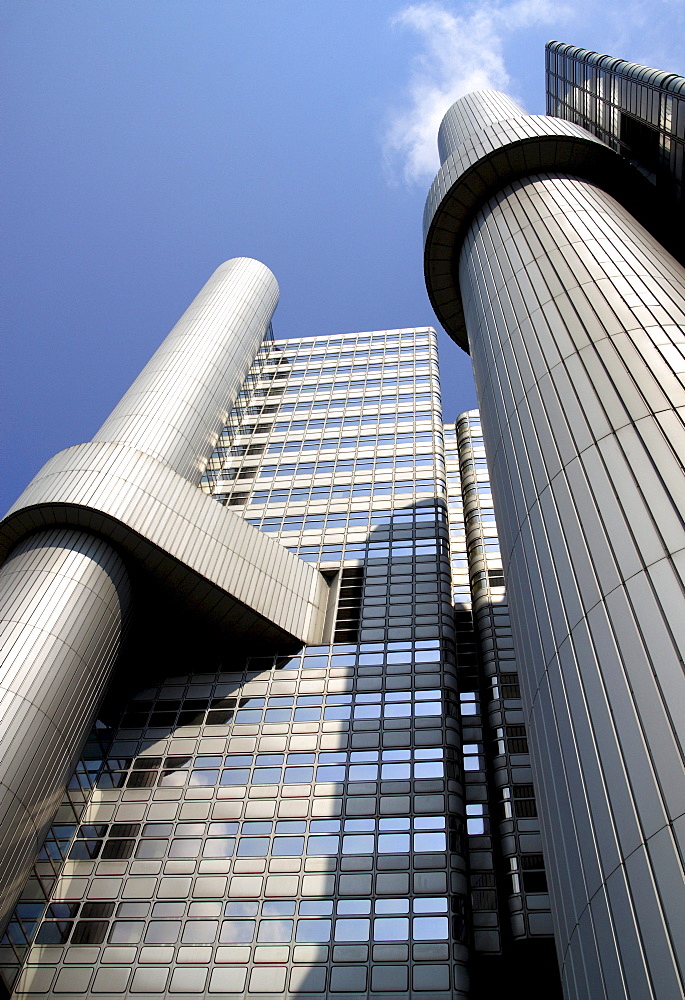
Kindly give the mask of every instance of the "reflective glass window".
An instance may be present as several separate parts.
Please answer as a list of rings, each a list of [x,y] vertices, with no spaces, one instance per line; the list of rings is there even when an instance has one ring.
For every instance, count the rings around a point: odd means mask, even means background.
[[[409,919],[405,917],[381,917],[375,919],[373,928],[374,940],[379,941],[407,941],[409,934]]]
[[[303,854],[304,850],[304,837],[282,837],[276,836],[273,841],[272,852],[273,856],[299,856]]]
[[[138,943],[142,936],[145,925],[143,921],[137,921],[117,920],[112,925],[109,937],[109,943]]]
[[[223,943],[240,943],[251,942],[254,935],[255,924],[255,920],[238,920],[230,919],[223,921],[219,940]]]
[[[262,919],[259,924],[257,942],[289,942],[292,936],[293,920],[288,920]]]
[[[201,842],[200,839],[181,838],[172,840],[169,851],[170,858],[195,858],[199,854]]]
[[[202,852],[202,856],[206,858],[228,858],[232,856],[235,848],[235,838],[212,838],[205,841]]]
[[[145,936],[145,943],[173,943],[177,940],[181,925],[180,921],[168,920],[152,920],[147,926]],[[109,941],[113,941],[112,936]]]
[[[370,932],[370,919],[357,918],[355,919],[340,919],[336,920],[335,931],[335,940],[348,942],[355,941],[368,941]]]
[[[434,916],[436,917],[414,917],[412,924],[412,932],[414,940],[420,941],[425,940],[446,940],[448,937],[448,921],[447,917]]]
[[[191,920],[186,922],[183,930],[182,943],[212,943],[215,939],[218,927],[218,920]]]
[[[331,920],[327,919],[319,919],[309,918],[298,920],[297,924],[296,937],[296,942],[319,943],[324,943],[329,941],[331,933]]]

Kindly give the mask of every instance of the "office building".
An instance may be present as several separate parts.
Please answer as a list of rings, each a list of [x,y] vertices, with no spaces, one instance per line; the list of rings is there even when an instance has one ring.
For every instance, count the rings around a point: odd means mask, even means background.
[[[462,413],[455,425],[444,428],[457,663],[457,680],[461,707],[469,885],[470,997],[483,999],[506,989],[508,996],[556,998],[560,993],[545,867],[518,672],[502,566],[502,554],[495,517],[479,412]],[[531,987],[529,969],[536,967],[535,987]]]
[[[549,42],[546,47],[547,115],[574,122],[593,134],[631,163],[655,188],[645,223],[654,227],[661,238],[682,263],[685,256],[685,201],[683,190],[685,179],[685,78],[559,42]]]
[[[107,698],[89,694],[97,719],[11,916],[2,947],[3,975],[14,996],[227,995],[412,995],[439,999],[466,994],[467,943],[463,789],[448,537],[445,468],[435,334],[430,328],[274,341],[269,322],[277,294],[271,273],[254,261],[233,261],[219,269],[92,443],[56,459],[38,477],[6,521],[17,537],[27,517],[68,521],[68,528],[46,529],[19,545],[36,550],[108,545],[133,596],[133,621]],[[176,523],[164,538],[155,535],[159,514],[198,526],[256,566],[257,585],[242,595],[225,567],[208,565],[192,618],[184,604],[199,584],[182,579],[184,551]],[[224,396],[185,384],[190,356],[211,360],[232,343],[234,358]],[[213,611],[232,589],[223,624]],[[166,571],[179,576],[171,595],[162,586]],[[20,769],[31,756],[31,733],[25,734]],[[226,319],[240,330],[224,343]],[[179,375],[168,391],[168,369]]]
[[[218,270],[92,443],[52,460],[5,522],[19,536],[26,517],[68,521],[58,532],[61,555],[82,523],[108,535],[133,598],[127,637],[107,689],[85,746],[12,908],[0,952],[5,987],[15,996],[251,995],[410,996],[435,1000],[476,995],[516,966],[521,942],[543,970],[554,960],[550,918],[520,705],[496,530],[476,412],[443,428],[435,333],[431,328],[275,340],[269,321],[277,293],[270,272],[254,261],[232,261]],[[279,634],[264,616],[270,590],[228,602],[229,628],[212,610],[219,592],[205,587],[189,608],[192,587],[171,560],[182,546],[141,531],[158,517],[157,497],[172,512],[190,510],[188,480],[198,506],[193,521],[208,524],[219,544],[232,537],[264,567],[282,559],[279,580],[293,577],[293,561],[306,572]],[[182,348],[200,339],[200,358],[222,349],[222,316],[234,323],[255,357],[249,367],[234,343],[243,380],[230,379],[223,429],[212,424],[217,391],[204,406],[204,434],[173,402],[193,397],[177,382],[166,397],[156,375],[188,371]],[[471,614],[470,565],[486,668],[483,694]],[[528,800],[518,801],[511,775],[527,777]],[[109,510],[112,462],[118,475],[115,518]],[[172,462],[185,473],[183,482],[159,467]],[[553,996],[554,967],[543,980]],[[307,594],[316,609],[302,619]],[[461,718],[469,741],[462,757]],[[116,523],[127,518],[134,541]]]
[[[683,270],[654,237],[668,238],[643,211],[676,190],[634,163],[639,129],[591,134],[576,120],[527,115],[505,95],[483,92],[459,100],[446,115],[439,138],[442,164],[426,209],[426,276],[435,311],[450,335],[473,355],[481,408],[442,425],[435,332],[425,328],[276,339],[270,322],[279,296],[274,276],[256,260],[236,259],[219,267],[93,440],[48,461],[0,525],[3,660],[0,744],[0,974],[12,997],[314,997],[432,1000],[559,996],[554,947],[568,998],[669,998],[682,991],[682,703],[682,543]],[[554,42],[556,76],[570,80],[565,49]],[[672,96],[679,84],[671,78],[656,85]]]
[[[431,300],[446,331],[472,355],[499,534],[539,812],[556,942],[565,993],[574,998],[674,997],[683,995],[685,947],[683,875],[683,742],[685,691],[683,671],[683,512],[685,328],[685,272],[635,215],[659,231],[659,220],[644,214],[655,206],[652,181],[603,140],[616,135],[614,125],[595,136],[574,121],[528,114],[502,93],[483,91],[464,96],[447,111],[438,138],[442,165],[429,194],[425,215],[425,274]],[[550,85],[558,100],[564,100],[573,62],[575,86],[591,94],[595,66],[598,104],[614,68],[554,44],[549,55],[558,76]],[[668,108],[685,81],[630,66],[631,85],[621,91],[632,99],[649,79]],[[646,110],[632,103],[624,111],[636,121],[618,137],[625,153]]]

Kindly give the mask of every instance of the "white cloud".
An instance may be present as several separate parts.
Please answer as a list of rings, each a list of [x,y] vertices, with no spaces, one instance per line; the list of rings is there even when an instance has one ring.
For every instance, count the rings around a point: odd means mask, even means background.
[[[685,73],[685,61],[683,54],[682,40],[685,28],[685,0],[623,0],[619,7],[611,4],[605,9],[606,39],[602,45],[602,51],[618,57],[667,71],[681,74]]]
[[[461,96],[475,89],[508,89],[511,82],[503,59],[503,46],[506,36],[515,30],[559,19],[561,5],[548,0],[478,0],[471,4],[460,4],[458,12],[436,2],[416,3],[404,8],[393,18],[392,24],[413,30],[422,40],[422,50],[412,61],[407,105],[393,114],[383,140],[385,161],[393,175],[400,171],[405,183],[423,182],[434,175],[439,164],[436,141],[439,124],[449,106]]]

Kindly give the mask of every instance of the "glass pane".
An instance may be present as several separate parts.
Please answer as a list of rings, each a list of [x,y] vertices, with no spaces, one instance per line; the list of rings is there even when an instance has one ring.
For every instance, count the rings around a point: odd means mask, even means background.
[[[181,925],[179,921],[153,921],[148,924],[145,936],[145,943],[173,943],[177,940]]]
[[[335,929],[335,941],[366,941],[369,939],[370,927],[370,919],[358,918],[360,919],[337,919]]]
[[[212,786],[216,784],[219,774],[218,770],[193,770],[190,775],[189,786]]]
[[[310,783],[313,779],[313,768],[309,767],[286,767],[283,780],[284,783]]]
[[[109,938],[110,943],[136,943],[140,941],[145,926],[143,921],[115,921],[112,926]]]
[[[384,834],[380,834],[378,840],[378,853],[407,853],[410,849],[410,838],[409,834],[399,833],[388,833]]]
[[[378,776],[378,765],[374,764],[352,764],[349,770],[349,780],[354,781],[375,781]]]
[[[255,921],[251,920],[225,920],[222,924],[220,937],[220,941],[226,943],[242,943],[252,941],[255,925]]]
[[[345,780],[346,774],[346,770],[344,766],[318,766],[316,772],[316,778],[317,782],[341,782]]]
[[[390,763],[382,765],[381,776],[383,779],[396,780],[400,779],[405,780],[411,778],[411,765],[408,763]]]
[[[208,833],[210,837],[231,835],[237,833],[238,825],[236,822],[213,822],[209,824]]]
[[[325,920],[307,919],[305,920],[299,920],[297,926],[296,941],[300,942],[317,943],[323,943],[329,941],[331,932],[331,920]]]
[[[431,833],[416,833],[414,836],[414,850],[418,852],[433,851],[442,851],[446,850],[446,836],[444,832],[435,832]]]
[[[289,900],[267,900],[263,902],[262,911],[262,916],[292,916],[295,912],[296,905],[295,901]]]
[[[226,902],[224,912],[226,916],[251,916],[256,915],[258,908],[257,902],[245,901],[241,902]]]
[[[232,856],[235,846],[235,838],[214,838],[206,841],[203,848],[203,857],[208,858],[227,858]]]
[[[333,856],[337,855],[339,846],[339,836],[310,836],[307,845],[307,854],[314,856]]]
[[[195,858],[199,854],[201,843],[201,839],[190,839],[182,838],[173,840],[170,847],[169,856],[172,858]]]
[[[275,837],[273,841],[272,854],[275,856],[302,856],[304,849],[304,837]]]
[[[254,768],[252,780],[253,784],[277,784],[280,782],[281,772],[280,768]]]
[[[266,920],[262,919],[259,925],[258,936],[257,938],[258,942],[289,942],[292,935],[293,920]]]
[[[383,917],[377,918],[374,922],[374,940],[379,941],[404,941],[408,939],[409,931],[409,919],[404,917]]]
[[[182,940],[185,943],[212,943],[215,939],[219,922],[215,920],[193,920],[188,922],[184,925]]]
[[[343,854],[347,855],[354,854],[372,854],[374,850],[374,836],[343,836]]]
[[[446,940],[448,936],[448,921],[447,917],[439,917],[415,917],[413,920],[413,940]]]
[[[239,857],[265,857],[268,851],[269,845],[269,839],[244,837],[239,840],[237,853]]]

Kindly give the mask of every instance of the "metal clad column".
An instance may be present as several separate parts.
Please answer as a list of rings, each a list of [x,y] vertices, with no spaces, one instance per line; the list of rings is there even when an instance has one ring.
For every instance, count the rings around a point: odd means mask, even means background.
[[[267,331],[279,297],[277,280],[265,265],[249,258],[235,258],[224,263],[216,270],[92,440],[127,444],[158,459],[192,482],[198,484],[248,370]]]
[[[685,678],[683,674],[683,483],[684,429],[675,407],[684,405],[685,339],[678,327],[685,319],[685,299],[676,284],[676,266],[609,196],[578,179],[531,177],[508,188],[479,214],[462,251],[460,277],[495,493],[498,500],[518,649],[525,655],[525,681],[562,952],[569,992],[580,997],[677,997],[683,986],[675,953],[685,945],[683,879],[676,822],[685,812],[682,748],[685,735]],[[537,255],[553,239],[554,251]]]
[[[459,296],[473,359],[504,558],[545,837],[559,952],[567,997],[581,1000],[670,999],[685,993],[684,778],[685,514],[685,271],[614,198],[568,166],[601,179],[600,159],[591,165],[580,147],[544,151],[544,128],[562,131],[568,124],[521,115],[518,122],[491,126],[489,163],[497,154],[496,131],[507,144],[508,176],[504,168],[453,239],[453,296]],[[448,154],[443,171],[462,155],[464,146]],[[427,273],[436,227],[427,240]],[[449,331],[456,339],[464,336],[457,320]],[[458,197],[459,180],[442,203]]]
[[[54,529],[31,536],[20,543],[0,570],[0,886],[0,927],[4,924],[40,847],[85,738],[92,725],[118,651],[123,623],[129,603],[129,588],[125,566],[109,544],[84,533],[68,529]]]
[[[126,569],[112,546],[82,530],[58,529],[42,531],[19,542],[0,572],[0,638],[3,642],[0,681],[0,928],[25,880],[68,777],[90,729],[115,662],[130,597]],[[93,440],[120,443],[147,453],[197,485],[246,374],[267,331],[279,296],[275,278],[261,262],[239,257],[220,265]]]

